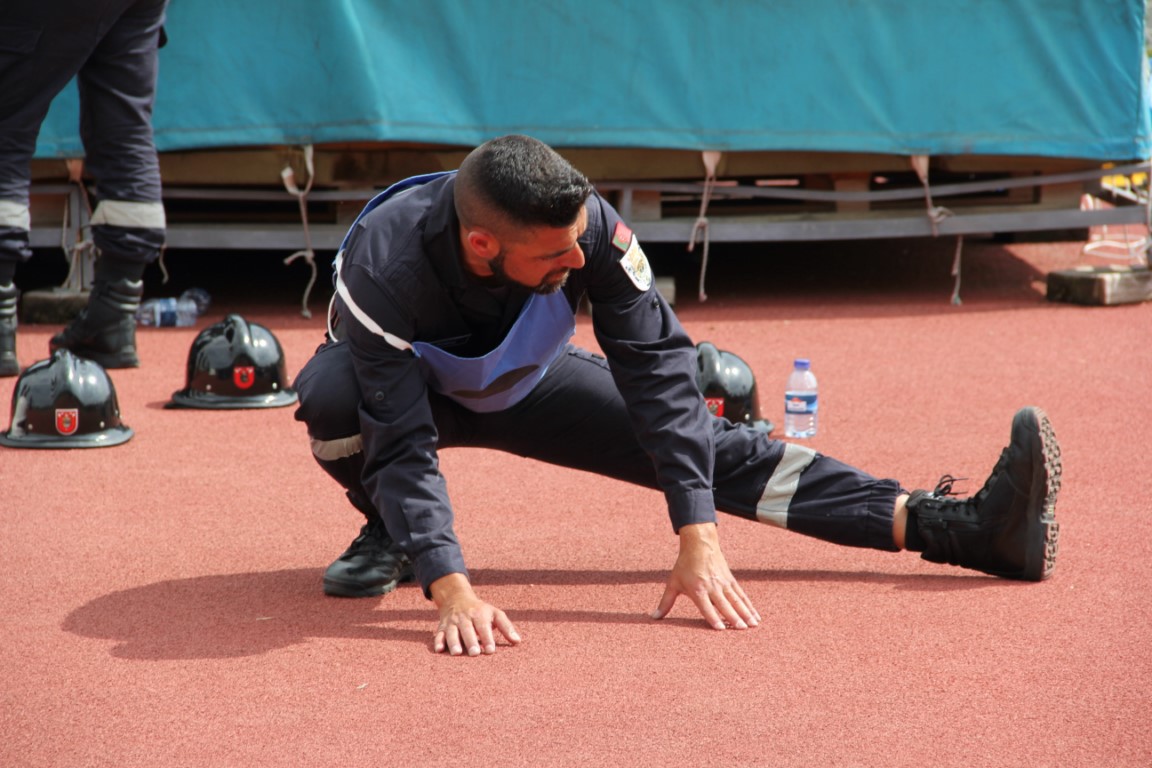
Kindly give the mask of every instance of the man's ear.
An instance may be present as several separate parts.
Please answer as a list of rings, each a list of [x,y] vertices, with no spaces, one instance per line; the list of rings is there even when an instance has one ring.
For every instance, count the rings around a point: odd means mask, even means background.
[[[466,236],[469,247],[474,254],[484,260],[489,260],[499,255],[501,247],[499,242],[493,233],[483,228],[475,228],[467,231]]]

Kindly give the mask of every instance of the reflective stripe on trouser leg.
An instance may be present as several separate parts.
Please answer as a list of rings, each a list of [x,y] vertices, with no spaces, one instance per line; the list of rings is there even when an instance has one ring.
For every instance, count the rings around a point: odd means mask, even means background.
[[[362,452],[362,436],[358,434],[354,436],[330,440],[311,439],[311,446],[314,457],[319,461],[333,461],[350,457]]]
[[[28,232],[31,226],[30,209],[28,203],[23,201],[0,199],[0,227],[8,227]]]
[[[366,497],[361,480],[364,464],[363,446],[358,414],[360,396],[350,356],[345,344],[324,344],[303,367],[292,384],[300,396],[295,417],[307,425],[313,455],[318,464],[345,489]]]
[[[154,229],[164,229],[166,225],[166,218],[163,204],[158,201],[101,200],[97,205],[90,222],[93,226],[104,225],[129,228]]]
[[[361,435],[356,435],[351,437],[324,441],[312,438],[311,443],[314,458],[321,468],[347,491],[359,494],[362,498],[368,498],[362,484],[362,476],[364,465]]]
[[[147,264],[157,259],[166,240],[166,217],[162,202],[139,202],[115,200],[106,200],[99,203],[91,219],[93,240],[102,254],[125,262]]]
[[[756,507],[756,517],[759,521],[782,528],[788,528],[788,508],[800,482],[801,473],[815,460],[817,455],[813,450],[791,443],[785,445],[783,455],[769,479]]]
[[[32,255],[30,244],[30,209],[27,203],[23,201],[0,199],[0,284],[6,284],[12,281],[17,264],[27,261]]]
[[[901,489],[895,480],[877,478],[837,460],[790,443],[786,448],[780,463],[768,482],[757,509],[757,519],[835,544],[898,552],[892,534],[895,500]]]

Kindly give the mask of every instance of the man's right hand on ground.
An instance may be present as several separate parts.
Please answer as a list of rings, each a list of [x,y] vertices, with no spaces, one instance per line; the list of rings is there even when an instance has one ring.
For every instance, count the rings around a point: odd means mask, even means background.
[[[659,604],[651,614],[653,618],[660,619],[668,615],[681,593],[691,599],[710,626],[720,631],[728,627],[743,629],[758,626],[761,617],[749,598],[732,574],[720,547],[716,523],[684,525],[679,531],[680,551]]]
[[[503,611],[478,598],[464,574],[455,573],[442,577],[431,584],[430,591],[440,613],[439,625],[434,636],[433,646],[437,653],[446,651],[453,656],[466,654],[470,656],[496,653],[496,641],[494,628],[509,642],[514,645],[521,641],[519,633]]]

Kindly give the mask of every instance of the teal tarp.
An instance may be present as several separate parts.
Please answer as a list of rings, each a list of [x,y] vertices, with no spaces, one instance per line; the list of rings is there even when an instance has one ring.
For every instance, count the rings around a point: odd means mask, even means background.
[[[162,151],[251,145],[391,141],[472,145],[505,132],[526,132],[556,146],[873,152],[903,154],[1008,154],[1110,159],[1144,159],[1151,153],[1141,0],[536,0],[172,0],[155,117],[157,144]],[[78,155],[76,92],[71,88],[58,98],[41,133],[38,157]]]

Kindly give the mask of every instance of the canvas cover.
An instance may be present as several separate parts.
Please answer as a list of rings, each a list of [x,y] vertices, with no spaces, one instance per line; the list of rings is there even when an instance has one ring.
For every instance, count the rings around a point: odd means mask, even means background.
[[[1148,158],[1150,133],[1141,0],[545,0],[172,0],[154,120],[159,150],[362,141],[473,145],[506,132],[528,133],[559,147],[611,147],[930,154],[1007,154],[1123,160]],[[37,157],[79,156],[76,90],[71,86],[56,101],[40,135]]]

